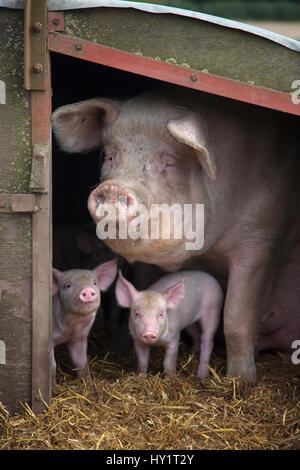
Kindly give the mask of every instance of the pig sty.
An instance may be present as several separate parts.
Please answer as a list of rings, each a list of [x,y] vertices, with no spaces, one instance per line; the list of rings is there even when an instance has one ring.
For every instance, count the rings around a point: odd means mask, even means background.
[[[205,210],[204,246],[197,251],[185,249],[186,239],[111,239],[105,241],[110,248],[132,262],[137,260],[158,265],[169,272],[191,267],[208,269],[226,280],[227,286],[224,315],[224,329],[227,352],[227,374],[252,379],[256,378],[255,349],[277,349],[290,356],[292,342],[300,337],[300,279],[299,164],[299,121],[295,117],[185,89],[167,86],[122,102],[106,99],[94,99],[59,108],[53,115],[53,126],[61,147],[67,152],[86,152],[101,145],[105,153],[100,185],[91,193],[88,203],[89,210],[96,223],[100,222],[99,209],[103,203],[111,203],[116,209],[117,217],[130,219],[140,203],[150,208],[152,204],[204,204]]]

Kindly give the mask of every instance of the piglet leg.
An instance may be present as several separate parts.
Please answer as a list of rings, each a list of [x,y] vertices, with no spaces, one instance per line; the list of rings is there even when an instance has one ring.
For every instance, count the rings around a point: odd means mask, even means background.
[[[163,365],[164,367],[164,372],[165,378],[171,377],[171,376],[175,375],[176,371],[176,365],[177,357],[179,342],[179,335],[173,339],[173,340],[166,344],[165,349],[165,356]]]
[[[69,343],[68,344],[68,348],[71,360],[77,373],[78,377],[82,376],[87,366],[88,361],[87,360],[87,337],[81,337]]]
[[[149,359],[150,347],[147,345],[145,345],[138,341],[134,341],[135,352],[136,352],[138,363],[138,373],[143,374],[141,375],[146,376],[148,367]]]

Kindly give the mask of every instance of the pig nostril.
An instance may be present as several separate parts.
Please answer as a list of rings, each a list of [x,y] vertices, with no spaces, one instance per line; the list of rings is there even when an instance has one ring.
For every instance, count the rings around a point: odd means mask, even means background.
[[[102,194],[98,196],[97,199],[97,203],[99,204],[103,204],[105,200],[105,196]]]
[[[97,297],[97,293],[93,290],[88,288],[84,290],[80,293],[80,294],[79,298],[84,302],[89,302],[94,301]]]
[[[128,207],[134,204],[134,198],[132,197],[128,197],[127,201],[127,205]]]
[[[143,339],[146,340],[153,340],[157,338],[155,334],[153,333],[147,333],[143,335]]]
[[[120,204],[124,207],[127,208],[128,206],[128,200],[126,196],[120,196],[119,199]]]
[[[134,206],[135,202],[135,198],[129,194],[125,196],[119,196],[119,202],[124,208],[128,209],[132,206]]]

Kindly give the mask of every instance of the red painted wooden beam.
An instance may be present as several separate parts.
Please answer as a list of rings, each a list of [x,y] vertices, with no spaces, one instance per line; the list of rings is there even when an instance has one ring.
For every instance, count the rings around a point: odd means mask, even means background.
[[[300,115],[300,105],[294,104],[292,100],[291,94],[253,85],[207,73],[200,72],[196,70],[189,69],[148,58],[69,36],[55,32],[48,35],[49,50],[55,52],[78,58],[106,66],[171,83],[237,100],[296,115]]]

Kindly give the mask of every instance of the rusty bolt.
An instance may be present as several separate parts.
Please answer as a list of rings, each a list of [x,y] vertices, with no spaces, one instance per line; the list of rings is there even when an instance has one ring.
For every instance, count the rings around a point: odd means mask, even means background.
[[[41,32],[43,28],[41,23],[37,22],[38,23],[33,24],[33,30],[36,32]]]
[[[82,44],[80,43],[76,43],[75,45],[75,49],[79,51],[82,50]]]
[[[198,76],[197,73],[195,73],[191,75],[190,78],[192,81],[197,81],[198,80]]]
[[[43,68],[42,64],[38,63],[36,63],[33,67],[34,74],[35,73],[41,73],[43,70]]]

